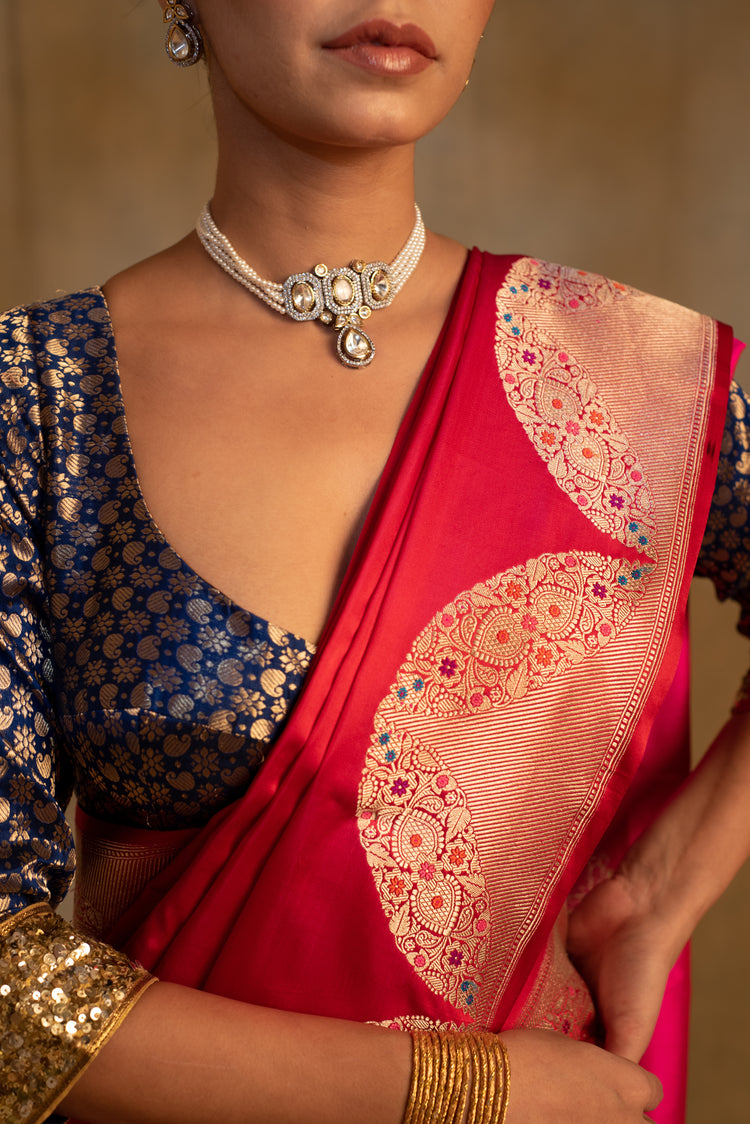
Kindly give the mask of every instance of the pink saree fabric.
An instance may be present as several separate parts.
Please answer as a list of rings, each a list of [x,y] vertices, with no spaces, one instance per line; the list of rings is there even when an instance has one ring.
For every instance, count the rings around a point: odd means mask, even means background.
[[[544,1026],[582,1037],[597,1036],[589,992],[566,957],[559,933],[569,894],[580,895],[614,870],[623,852],[674,791],[686,772],[685,613],[687,590],[709,505],[726,400],[732,334],[712,321],[597,277],[528,259],[496,258],[473,251],[440,339],[402,425],[302,695],[274,749],[245,797],[215,817],[145,889],[117,928],[116,939],[158,976],[258,1004],[398,1026]],[[681,1121],[680,1062],[666,1073],[679,1034],[668,1007],[648,1059],[673,1090],[659,1124]]]

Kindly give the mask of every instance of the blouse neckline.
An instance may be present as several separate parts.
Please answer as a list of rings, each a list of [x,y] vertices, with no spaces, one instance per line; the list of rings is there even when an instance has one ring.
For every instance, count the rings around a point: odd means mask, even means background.
[[[118,411],[122,425],[122,440],[128,466],[128,470],[153,533],[166,548],[172,551],[184,570],[230,608],[268,626],[286,634],[304,644],[311,654],[315,654],[321,642],[313,643],[295,632],[269,621],[264,617],[241,605],[196,571],[172,545],[152,513],[142,488],[128,427],[127,413],[123,396],[115,331],[108,302],[101,285],[96,285],[87,291],[99,301],[103,313],[102,332],[108,344],[113,364],[113,379]],[[420,388],[429,375],[439,354],[448,327],[453,317],[457,300],[465,285],[470,265],[481,253],[475,248],[469,251],[448,311],[424,368],[414,388],[412,398],[418,394]],[[408,407],[399,425],[381,473],[380,479],[401,436],[404,425],[410,412]],[[366,515],[351,557],[355,558],[358,553],[358,545],[368,522]],[[327,621],[320,636],[327,634]]]
[[[129,432],[127,414],[122,388],[116,337],[107,298],[101,286],[97,285],[87,291],[100,302],[104,316],[101,322],[103,334],[109,347],[113,365],[112,375],[119,417],[122,425],[121,437],[127,461],[128,475],[132,478],[138,499],[145,513],[152,532],[164,546],[174,554],[183,569],[231,610],[242,614],[298,640],[314,655],[317,645],[289,629],[275,623],[237,602],[198,572],[170,542],[152,513],[142,487]]]

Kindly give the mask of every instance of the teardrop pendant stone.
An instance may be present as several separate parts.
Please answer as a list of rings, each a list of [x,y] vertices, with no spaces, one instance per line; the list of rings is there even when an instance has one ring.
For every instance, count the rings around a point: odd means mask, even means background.
[[[185,61],[191,53],[191,45],[186,35],[177,24],[171,30],[168,41],[170,54],[178,61]]]
[[[355,328],[351,327],[343,333],[342,346],[345,354],[352,360],[359,364],[366,364],[375,352],[371,341],[367,335]]]

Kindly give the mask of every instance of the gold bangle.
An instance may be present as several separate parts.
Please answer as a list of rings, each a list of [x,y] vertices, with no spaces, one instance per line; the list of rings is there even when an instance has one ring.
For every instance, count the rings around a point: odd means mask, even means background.
[[[430,1058],[431,1040],[430,1031],[419,1035],[420,1047],[417,1067],[414,1075],[416,1079],[413,1124],[422,1124],[424,1117],[424,1101],[429,1089],[432,1073],[432,1064]]]
[[[421,1032],[422,1043],[415,1112],[414,1124],[429,1124],[434,1118],[434,1108],[440,1085],[440,1047],[439,1038],[435,1031]]]
[[[497,1124],[497,1114],[502,1093],[502,1058],[497,1048],[497,1040],[495,1036],[482,1035],[482,1042],[487,1060],[487,1072],[486,1105],[482,1124]]]
[[[500,1111],[499,1124],[504,1124],[509,1104],[510,1094],[510,1082],[511,1078],[510,1065],[510,1061],[507,1049],[502,1040],[498,1039],[499,1048],[502,1054],[503,1062],[503,1096]]]
[[[419,1087],[419,1073],[421,1061],[422,1041],[421,1035],[413,1032],[412,1037],[412,1071],[408,1098],[403,1118],[403,1124],[414,1124],[415,1119],[416,1105]]]
[[[488,1065],[485,1053],[483,1037],[481,1033],[469,1035],[469,1044],[473,1065],[473,1079],[467,1124],[484,1124],[486,1101],[486,1092],[488,1077]]]
[[[481,1047],[487,1062],[487,1083],[477,1107],[476,1118],[478,1124],[504,1124],[508,1106],[510,1071],[507,1051],[501,1039],[494,1034],[484,1033],[479,1036]]]
[[[447,1106],[446,1120],[454,1124],[459,1124],[463,1121],[469,1090],[469,1083],[467,1079],[467,1074],[469,1063],[461,1036],[451,1033],[446,1036],[451,1062],[451,1090]]]
[[[435,1092],[435,1100],[432,1111],[435,1120],[449,1119],[448,1112],[451,1094],[455,1079],[455,1075],[449,1043],[449,1036],[444,1033],[438,1033],[438,1040],[436,1046],[436,1054],[439,1060]]]
[[[501,1039],[492,1033],[462,1031],[452,1032],[414,1031],[412,1035],[413,1045],[412,1079],[402,1124],[462,1124],[465,1116],[468,1124],[504,1124],[510,1094],[510,1066],[507,1051]]]
[[[441,1098],[441,1093],[444,1077],[441,1052],[442,1054],[441,1035],[437,1032],[432,1032],[431,1039],[432,1052],[431,1057],[430,1084],[429,1094],[425,1101],[424,1118],[424,1124],[429,1124],[434,1120],[438,1120],[437,1111],[439,1102]]]

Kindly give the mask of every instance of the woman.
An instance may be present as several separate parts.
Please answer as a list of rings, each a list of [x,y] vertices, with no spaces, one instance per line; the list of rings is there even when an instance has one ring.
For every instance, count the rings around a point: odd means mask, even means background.
[[[104,293],[71,298],[8,324],[11,492],[8,637],[22,641],[36,624],[36,647],[9,648],[12,734],[52,735],[75,758],[84,816],[83,913],[102,932],[113,918],[94,865],[119,854],[117,890],[130,891],[180,850],[125,914],[117,939],[166,981],[154,984],[104,946],[72,944],[40,910],[23,916],[28,882],[61,881],[66,855],[42,752],[28,777],[26,741],[9,741],[8,793],[35,808],[31,869],[5,929],[16,972],[51,941],[54,970],[84,973],[82,1006],[61,987],[65,1034],[33,1040],[52,1059],[43,1090],[12,1041],[15,1103],[96,1120],[401,1120],[410,1087],[413,1026],[503,1026],[514,1078],[508,1120],[641,1120],[659,1098],[657,1083],[636,1064],[650,1039],[667,974],[695,922],[746,853],[747,720],[736,717],[702,769],[659,816],[682,762],[672,719],[683,703],[678,667],[685,593],[710,499],[731,341],[707,322],[601,280],[522,259],[469,260],[463,248],[431,234],[418,261],[418,225],[413,253],[396,269],[404,288],[381,310],[371,271],[373,363],[351,372],[339,359],[368,360],[369,316],[337,330],[293,322],[243,290],[194,237],[108,282]],[[412,142],[442,116],[463,87],[490,3],[423,4],[404,14],[336,4],[220,3],[168,20],[175,58],[206,43],[221,147],[212,217],[263,279],[295,276],[317,262],[394,262],[413,227]],[[553,1026],[596,1039],[587,995],[564,955],[565,898],[593,853],[578,895],[609,874],[647,821],[647,832],[572,916],[569,943],[596,994],[608,1050],[521,1026]],[[666,352],[679,389],[656,419],[647,387]],[[249,776],[306,673],[315,641],[318,653],[299,703],[251,786]],[[651,339],[601,365],[602,341],[626,339],[639,322]],[[29,977],[15,1014],[49,1019]],[[306,313],[315,280],[295,293]],[[41,492],[22,488],[42,465]],[[626,394],[640,361],[639,396]],[[26,396],[36,364],[39,400]]]

